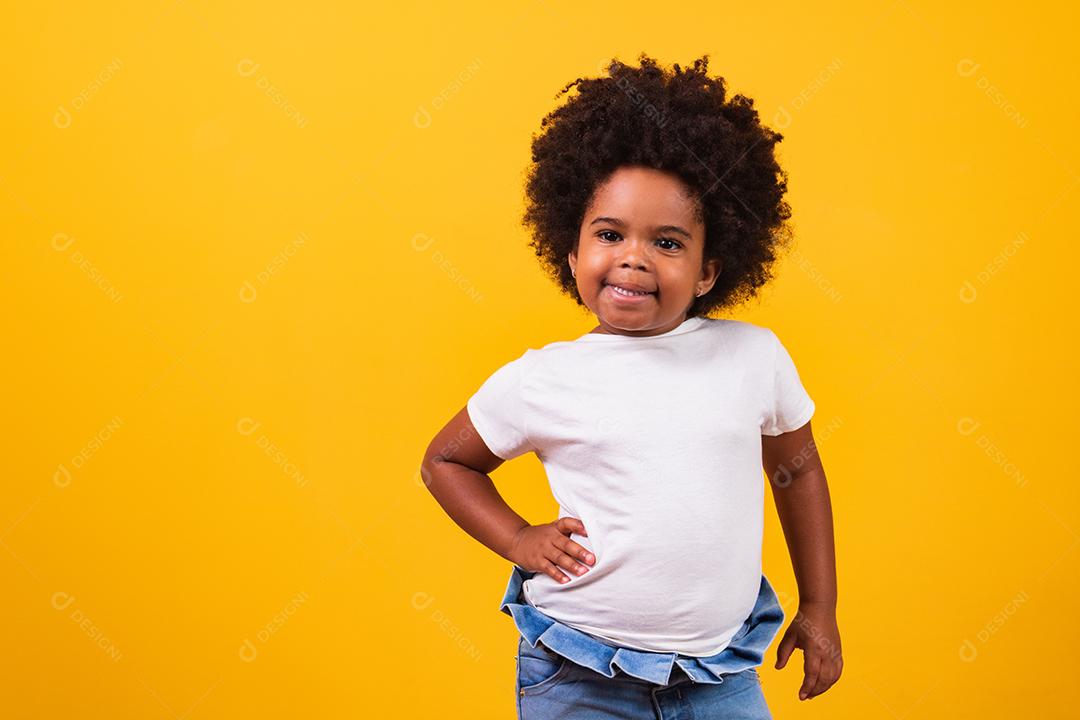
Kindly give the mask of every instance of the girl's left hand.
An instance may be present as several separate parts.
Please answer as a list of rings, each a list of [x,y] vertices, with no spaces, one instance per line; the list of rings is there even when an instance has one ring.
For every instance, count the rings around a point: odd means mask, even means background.
[[[804,651],[804,681],[799,692],[800,700],[809,699],[824,692],[840,678],[843,665],[840,638],[834,605],[808,601],[801,603],[794,619],[785,632],[778,647],[776,668],[781,670],[785,666],[790,655],[796,647]]]

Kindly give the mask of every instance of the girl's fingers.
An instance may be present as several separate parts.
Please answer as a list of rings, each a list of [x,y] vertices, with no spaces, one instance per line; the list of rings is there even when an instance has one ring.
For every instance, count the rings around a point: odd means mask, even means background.
[[[575,532],[584,536],[588,536],[583,524],[579,519],[567,516],[559,519],[557,523],[558,529],[564,533]]]
[[[819,676],[817,685],[814,691],[814,695],[818,695],[826,691],[836,683],[840,675],[840,671],[836,663],[831,662],[827,664],[824,662]]]
[[[796,644],[796,636],[792,629],[793,626],[789,626],[780,643],[777,650],[777,662],[775,666],[778,669],[782,669],[786,664],[789,657],[795,648]]]
[[[800,699],[807,699],[813,696],[812,690],[816,687],[820,671],[821,663],[821,659],[814,654],[804,651],[804,681],[800,689],[799,694]]]
[[[549,561],[544,563],[544,572],[560,583],[564,584],[569,581],[568,577],[552,563]]]
[[[555,557],[551,558],[558,566],[565,568],[569,572],[575,575],[582,575],[587,571],[587,567],[575,561],[573,557],[555,548]]]
[[[816,684],[811,693],[811,697],[819,695],[826,691],[835,681],[832,675],[832,671],[824,667],[819,674]]]
[[[595,556],[584,547],[566,537],[561,544],[562,550],[568,554],[586,563],[591,564],[595,563]]]

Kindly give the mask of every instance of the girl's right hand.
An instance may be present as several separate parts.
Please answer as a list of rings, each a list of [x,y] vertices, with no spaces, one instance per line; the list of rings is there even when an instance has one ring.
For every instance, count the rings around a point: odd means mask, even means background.
[[[509,559],[523,569],[535,572],[543,572],[562,584],[570,581],[560,568],[564,568],[575,575],[583,575],[589,568],[577,561],[578,559],[590,565],[595,564],[595,556],[584,547],[569,538],[572,533],[587,536],[583,523],[576,518],[563,517],[551,523],[536,525],[528,525],[520,529],[514,537],[509,555]]]

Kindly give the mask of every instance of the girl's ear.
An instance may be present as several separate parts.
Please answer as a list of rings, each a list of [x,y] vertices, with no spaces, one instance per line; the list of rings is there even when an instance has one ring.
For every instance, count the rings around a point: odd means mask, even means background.
[[[711,290],[721,271],[722,267],[722,263],[720,259],[710,259],[703,264],[702,272],[699,287],[699,296],[704,294]]]
[[[577,260],[576,253],[576,249],[570,252],[568,256],[568,261],[572,271],[572,273],[576,271],[576,264]]]

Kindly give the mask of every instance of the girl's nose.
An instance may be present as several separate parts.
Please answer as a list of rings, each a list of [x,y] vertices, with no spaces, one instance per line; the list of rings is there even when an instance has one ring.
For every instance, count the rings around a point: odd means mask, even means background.
[[[619,259],[620,265],[640,268],[645,267],[648,263],[648,247],[646,243],[640,241],[626,240],[621,244]]]

